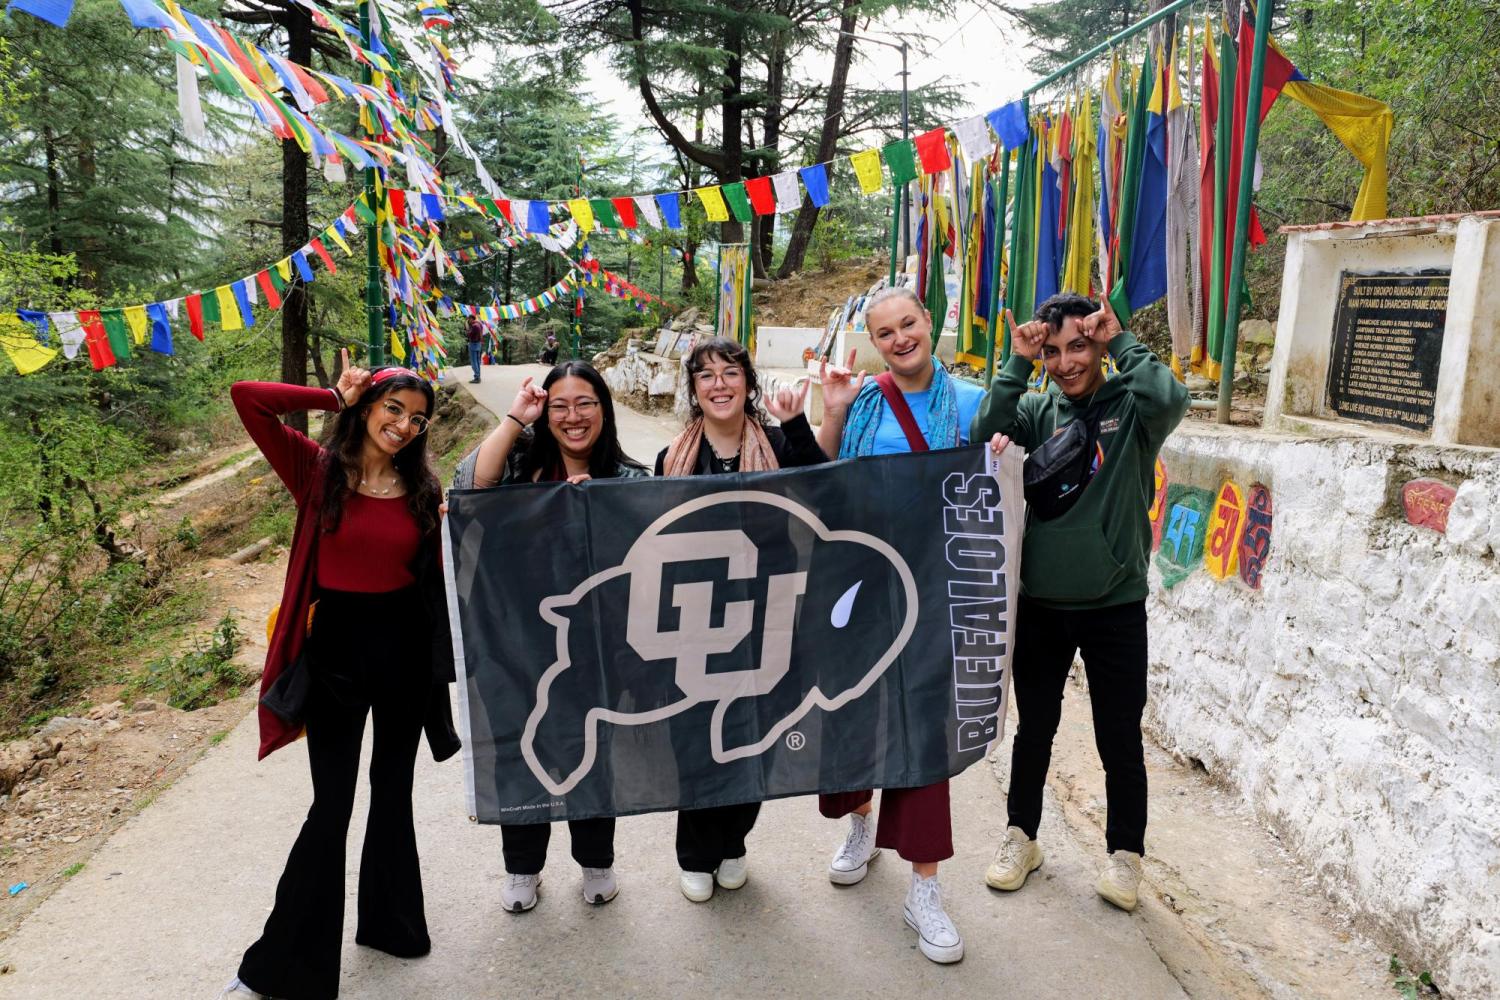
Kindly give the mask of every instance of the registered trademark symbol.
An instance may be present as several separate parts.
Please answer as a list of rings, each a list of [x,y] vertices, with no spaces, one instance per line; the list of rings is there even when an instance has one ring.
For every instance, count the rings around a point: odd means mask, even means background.
[[[802,733],[794,730],[788,733],[785,738],[786,746],[791,750],[796,751],[801,749],[805,746],[806,740]]]

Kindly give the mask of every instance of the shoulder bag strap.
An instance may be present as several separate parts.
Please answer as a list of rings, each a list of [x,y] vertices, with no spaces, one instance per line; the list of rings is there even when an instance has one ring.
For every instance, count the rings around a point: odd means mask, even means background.
[[[888,372],[883,372],[874,379],[878,387],[906,437],[912,452],[925,452],[929,450],[928,446],[903,395],[896,386],[892,375]]]

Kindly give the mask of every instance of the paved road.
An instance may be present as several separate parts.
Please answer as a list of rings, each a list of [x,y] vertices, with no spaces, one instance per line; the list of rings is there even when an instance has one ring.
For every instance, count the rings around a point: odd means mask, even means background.
[[[424,749],[418,761],[415,804],[433,952],[421,960],[400,960],[352,944],[355,871],[367,797],[361,792],[351,837],[342,996],[354,998],[483,998],[509,996],[906,996],[1170,998],[1186,996],[1144,938],[1138,918],[1115,911],[1092,892],[1097,861],[1069,840],[1049,792],[1043,828],[1051,834],[1046,865],[1020,894],[1000,897],[983,886],[982,873],[1004,828],[1002,795],[990,765],[973,767],[953,783],[956,857],[942,869],[950,913],[966,940],[967,957],[957,966],[938,967],[922,957],[900,915],[908,869],[888,851],[861,886],[831,886],[824,872],[844,826],[821,818],[810,798],[767,803],[749,842],[749,884],[704,904],[691,904],[678,893],[670,814],[623,818],[616,833],[621,895],[604,908],[585,905],[562,827],[552,841],[540,904],[528,914],[510,915],[497,903],[503,874],[498,831],[466,820],[459,760],[434,765]],[[215,997],[266,917],[278,874],[311,797],[304,749],[296,745],[256,764],[254,719],[251,715],[172,787],[113,836],[79,874],[52,895],[1,947],[0,996],[32,1000]],[[671,423],[622,413],[622,435],[629,450],[644,461],[665,443]],[[478,397],[502,411],[530,366],[487,370]]]

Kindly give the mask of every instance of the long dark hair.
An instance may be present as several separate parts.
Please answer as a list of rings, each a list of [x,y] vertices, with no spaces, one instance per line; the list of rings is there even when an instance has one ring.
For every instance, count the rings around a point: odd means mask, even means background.
[[[431,421],[435,407],[435,394],[427,382],[406,369],[396,368],[399,373],[370,386],[355,403],[342,410],[324,433],[322,442],[328,457],[324,464],[324,485],[321,515],[321,528],[328,533],[336,530],[340,522],[345,498],[351,490],[351,480],[357,480],[361,471],[361,460],[366,434],[366,416],[370,407],[394,391],[413,389],[422,392],[426,403],[425,416]],[[441,502],[441,486],[431,465],[425,433],[414,437],[394,456],[393,464],[403,483],[408,507],[424,535],[436,529],[439,522],[438,508]],[[372,375],[388,369],[376,368]]]
[[[703,416],[697,397],[696,375],[706,369],[708,360],[712,358],[740,367],[745,374],[746,386],[745,414],[747,419],[754,420],[764,425],[768,421],[761,405],[761,390],[757,374],[747,348],[736,341],[723,337],[713,337],[694,346],[684,362],[689,382],[688,396],[691,420]]]
[[[589,457],[589,475],[594,478],[614,478],[621,465],[637,468],[644,468],[623,451],[619,443],[611,392],[601,375],[588,363],[578,360],[570,360],[554,366],[543,380],[541,389],[546,390],[562,378],[575,377],[587,381],[600,401],[602,420],[600,435],[592,447]],[[562,479],[565,467],[560,447],[550,430],[548,409],[544,407],[540,416],[532,426],[532,440],[519,461],[523,481],[530,481],[535,474],[541,480]]]

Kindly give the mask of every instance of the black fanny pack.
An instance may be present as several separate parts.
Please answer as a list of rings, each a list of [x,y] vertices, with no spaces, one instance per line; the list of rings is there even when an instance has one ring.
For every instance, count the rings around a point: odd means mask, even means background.
[[[1100,405],[1083,411],[1065,429],[1055,434],[1038,449],[1027,456],[1023,471],[1023,487],[1025,498],[1032,514],[1045,521],[1060,517],[1074,506],[1097,469],[1095,462],[1098,449],[1099,427],[1104,407]]]

